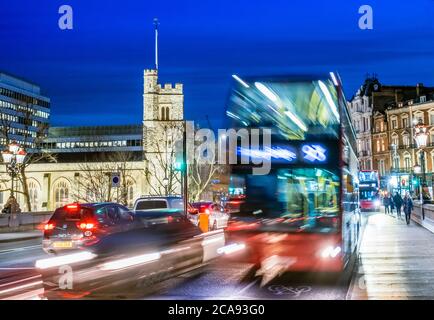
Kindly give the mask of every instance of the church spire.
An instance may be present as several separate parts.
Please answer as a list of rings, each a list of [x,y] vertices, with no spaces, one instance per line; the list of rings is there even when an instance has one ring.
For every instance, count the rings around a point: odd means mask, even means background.
[[[154,18],[155,34],[155,69],[158,70],[158,30],[159,22],[158,18]]]

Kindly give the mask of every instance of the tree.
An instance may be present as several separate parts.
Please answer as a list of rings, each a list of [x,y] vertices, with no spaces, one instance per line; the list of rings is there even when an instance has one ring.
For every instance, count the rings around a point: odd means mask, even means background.
[[[28,211],[31,212],[32,210],[27,178],[26,173],[28,166],[34,163],[47,162],[56,162],[56,156],[41,149],[41,144],[46,137],[48,132],[48,124],[40,122],[34,121],[32,117],[34,110],[29,108],[21,107],[18,111],[18,118],[23,127],[21,134],[23,138],[21,142],[24,147],[29,147],[28,153],[23,163],[20,167],[20,171],[17,178],[21,185],[21,190],[13,190],[13,191],[24,195],[25,203]],[[7,146],[11,141],[11,135],[13,132],[12,122],[6,118],[6,114],[1,114],[1,118],[0,141],[4,142]],[[36,127],[36,132],[32,129],[33,135],[31,133],[30,127]]]
[[[129,192],[130,188],[134,183],[135,174],[132,162],[134,158],[133,154],[128,152],[116,152],[107,154],[101,153],[95,158],[95,162],[88,162],[79,164],[80,175],[78,176],[72,196],[76,201],[85,202],[116,202],[128,206],[132,204],[129,201]],[[119,173],[120,179],[120,185],[116,188],[112,188],[111,176],[114,172]]]
[[[195,138],[192,150],[194,153],[194,157],[189,157],[192,158],[191,163],[188,163],[188,189],[189,201],[196,202],[200,200],[203,193],[208,190],[211,185],[213,178],[215,178],[218,173],[223,173],[225,169],[225,165],[218,164],[217,159],[217,148],[213,150],[214,154],[214,159],[209,161],[204,159],[203,155],[199,154],[202,141],[197,141]],[[200,128],[195,128],[195,134],[199,129]]]
[[[181,174],[175,167],[175,146],[176,142],[182,139],[183,125],[180,121],[165,121],[153,128],[146,128],[146,133],[145,137],[146,155],[145,177],[150,190],[150,195],[166,196],[180,193],[181,181]]]

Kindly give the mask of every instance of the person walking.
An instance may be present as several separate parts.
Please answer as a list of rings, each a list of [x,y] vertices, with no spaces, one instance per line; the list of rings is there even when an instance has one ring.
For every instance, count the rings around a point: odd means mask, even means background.
[[[403,200],[404,209],[405,217],[407,225],[411,224],[410,223],[412,210],[413,208],[413,202],[408,192],[407,192]]]
[[[385,208],[385,214],[386,214],[390,213],[391,201],[390,195],[388,194],[386,194],[383,199],[383,204]]]
[[[403,202],[403,200],[401,196],[398,192],[396,192],[393,198],[394,203],[396,208],[397,214],[397,218],[400,219],[401,219],[401,209]]]

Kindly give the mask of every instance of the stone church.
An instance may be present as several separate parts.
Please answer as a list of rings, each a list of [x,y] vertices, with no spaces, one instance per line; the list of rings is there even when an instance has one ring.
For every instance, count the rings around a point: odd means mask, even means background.
[[[106,200],[121,202],[131,207],[136,198],[142,195],[180,194],[180,173],[173,169],[174,153],[174,145],[182,136],[184,113],[184,104],[183,87],[181,83],[163,85],[158,83],[158,71],[154,69],[144,69],[143,119],[139,125],[128,125],[80,127],[49,127],[47,138],[42,143],[42,151],[49,155],[53,155],[55,159],[46,159],[36,163],[29,164],[26,170],[26,177],[32,211],[41,211],[52,210],[63,205],[76,201],[86,202]],[[0,189],[11,188],[2,164],[0,171]],[[28,210],[23,195],[16,191],[18,201],[23,211]],[[8,192],[2,191],[0,195],[0,206],[7,202]],[[112,178],[117,176],[121,179],[117,185]],[[20,191],[20,183],[16,183],[19,187],[15,190]]]

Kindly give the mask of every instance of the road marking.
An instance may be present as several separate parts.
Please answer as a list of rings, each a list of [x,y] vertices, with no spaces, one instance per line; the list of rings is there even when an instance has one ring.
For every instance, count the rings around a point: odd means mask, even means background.
[[[236,297],[241,295],[243,293],[249,289],[258,282],[259,279],[256,279],[250,283],[243,288],[234,295],[233,295],[228,299],[230,300]]]
[[[3,287],[10,285],[11,285],[25,281],[30,280],[37,279],[35,278],[39,278],[42,276],[40,275],[36,275],[38,276],[28,277],[30,278],[25,278],[18,280],[10,282],[4,283],[5,284],[0,284],[0,288]]]
[[[0,294],[3,294],[14,291],[27,288],[30,287],[38,285],[42,285],[43,283],[43,281],[41,280],[39,281],[37,281],[23,285],[0,291]]]
[[[29,246],[18,248],[17,248],[2,250],[0,251],[0,255],[5,254],[12,253],[10,252],[24,251],[37,248],[42,248],[42,245],[40,244],[38,245]]]

